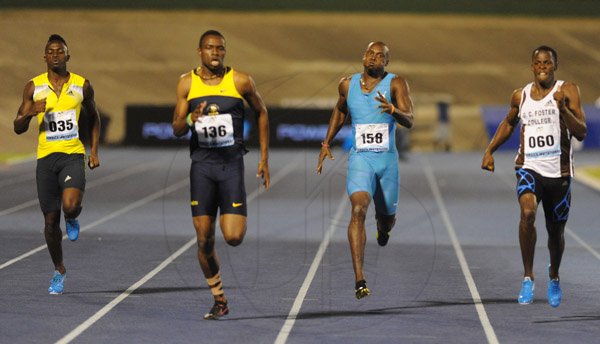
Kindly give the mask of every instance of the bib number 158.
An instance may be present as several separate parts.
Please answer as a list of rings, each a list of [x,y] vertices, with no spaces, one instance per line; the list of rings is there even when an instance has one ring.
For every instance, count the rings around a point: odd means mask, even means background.
[[[375,143],[379,144],[383,143],[383,133],[379,132],[377,133],[362,133],[361,136],[364,145],[365,144],[371,144]]]

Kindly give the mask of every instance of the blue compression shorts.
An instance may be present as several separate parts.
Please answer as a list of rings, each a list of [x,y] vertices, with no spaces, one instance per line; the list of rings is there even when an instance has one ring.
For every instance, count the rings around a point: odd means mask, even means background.
[[[394,215],[396,211],[398,200],[400,178],[399,173],[397,156],[396,152],[384,152],[380,153],[370,152],[364,152],[358,153],[351,149],[348,162],[347,191],[349,196],[356,192],[363,191],[367,192],[373,197],[377,214],[388,215]]]

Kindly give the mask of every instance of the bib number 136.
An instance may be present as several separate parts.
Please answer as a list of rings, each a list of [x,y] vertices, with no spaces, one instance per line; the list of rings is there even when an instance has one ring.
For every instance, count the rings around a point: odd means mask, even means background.
[[[212,115],[200,117],[197,122],[194,123],[194,127],[198,137],[198,143],[199,147],[208,148],[226,147],[234,145],[233,127],[233,123],[231,114],[221,114],[219,115]]]

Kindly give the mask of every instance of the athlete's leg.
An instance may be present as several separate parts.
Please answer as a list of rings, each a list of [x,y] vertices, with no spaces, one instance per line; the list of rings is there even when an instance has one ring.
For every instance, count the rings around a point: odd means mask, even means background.
[[[368,192],[360,191],[352,194],[350,198],[352,208],[351,213],[351,219],[348,228],[348,237],[350,246],[353,265],[355,276],[355,281],[359,281],[364,280],[363,267],[365,246],[366,242],[365,221],[366,215],[371,198],[371,196]]]
[[[220,225],[224,238],[229,245],[233,246],[237,246],[241,244],[244,238],[246,232],[247,224],[247,218],[245,215],[235,214],[222,214],[219,219]]]
[[[543,204],[548,235],[548,247],[550,255],[550,272],[549,270],[550,279],[559,279],[559,270],[565,246],[564,233],[570,210],[571,198],[570,177],[551,180],[547,188],[548,190],[543,200]]]
[[[396,220],[395,213],[394,215],[376,214],[377,227],[380,232],[390,232],[393,228],[395,224]]]
[[[241,244],[245,236],[247,225],[247,212],[246,195],[244,177],[244,163],[242,158],[228,163],[222,166],[223,171],[219,174],[220,178],[218,185],[218,203],[220,210],[219,222],[224,238],[229,245],[233,246],[237,246]]]
[[[77,188],[67,188],[63,190],[62,197],[62,208],[64,213],[65,219],[74,219],[78,217],[81,212],[82,207],[81,206],[83,196],[84,192]]]
[[[399,195],[399,170],[396,156],[393,154],[388,154],[382,158],[378,167],[379,172],[379,176],[374,197],[375,212],[375,216],[377,224],[377,241],[380,246],[385,246],[389,240],[390,232],[394,226],[396,221],[395,215],[397,207]]]
[[[53,168],[59,155],[52,154],[37,161],[36,172],[36,178],[38,197],[39,202],[44,218],[44,236],[55,270],[62,274],[66,271],[63,261],[62,240],[62,233],[60,227],[61,203],[61,191],[57,173]]]
[[[60,227],[60,211],[56,211],[52,212],[44,213],[44,221],[45,225],[44,230],[44,236],[51,258],[55,268],[60,274],[64,274],[66,271],[63,261],[62,240],[62,233]]]
[[[550,222],[546,221],[546,228],[548,232],[548,247],[550,255],[550,269],[549,273],[550,279],[559,279],[559,270],[564,250],[565,245],[564,236],[564,230],[567,222]]]
[[[519,234],[519,240],[524,270],[524,277],[529,277],[534,281],[533,267],[535,248],[537,237],[536,229],[534,224],[537,210],[537,202],[536,195],[528,192],[529,193],[523,193],[519,198],[520,211]]]
[[[204,216],[194,216],[193,221],[197,237],[197,252],[198,260],[204,275],[208,282],[212,293],[216,301],[225,301],[224,293],[222,287],[219,274],[220,268],[218,256],[215,249],[215,218],[211,216],[202,215]],[[216,280],[212,283],[210,282]]]

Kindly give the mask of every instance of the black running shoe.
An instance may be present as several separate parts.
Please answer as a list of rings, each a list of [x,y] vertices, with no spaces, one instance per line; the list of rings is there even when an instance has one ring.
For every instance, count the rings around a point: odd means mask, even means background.
[[[228,314],[229,310],[227,304],[227,302],[219,301],[215,301],[214,305],[213,306],[208,313],[204,315],[204,319],[211,320],[216,320],[223,316]]]
[[[369,289],[366,284],[366,280],[363,280],[356,282],[355,289],[355,295],[357,299],[361,299],[365,297],[370,295],[371,293]]]
[[[376,238],[379,245],[380,246],[386,246],[390,237],[390,232],[387,232],[381,231],[378,229],[377,228],[376,234]]]

